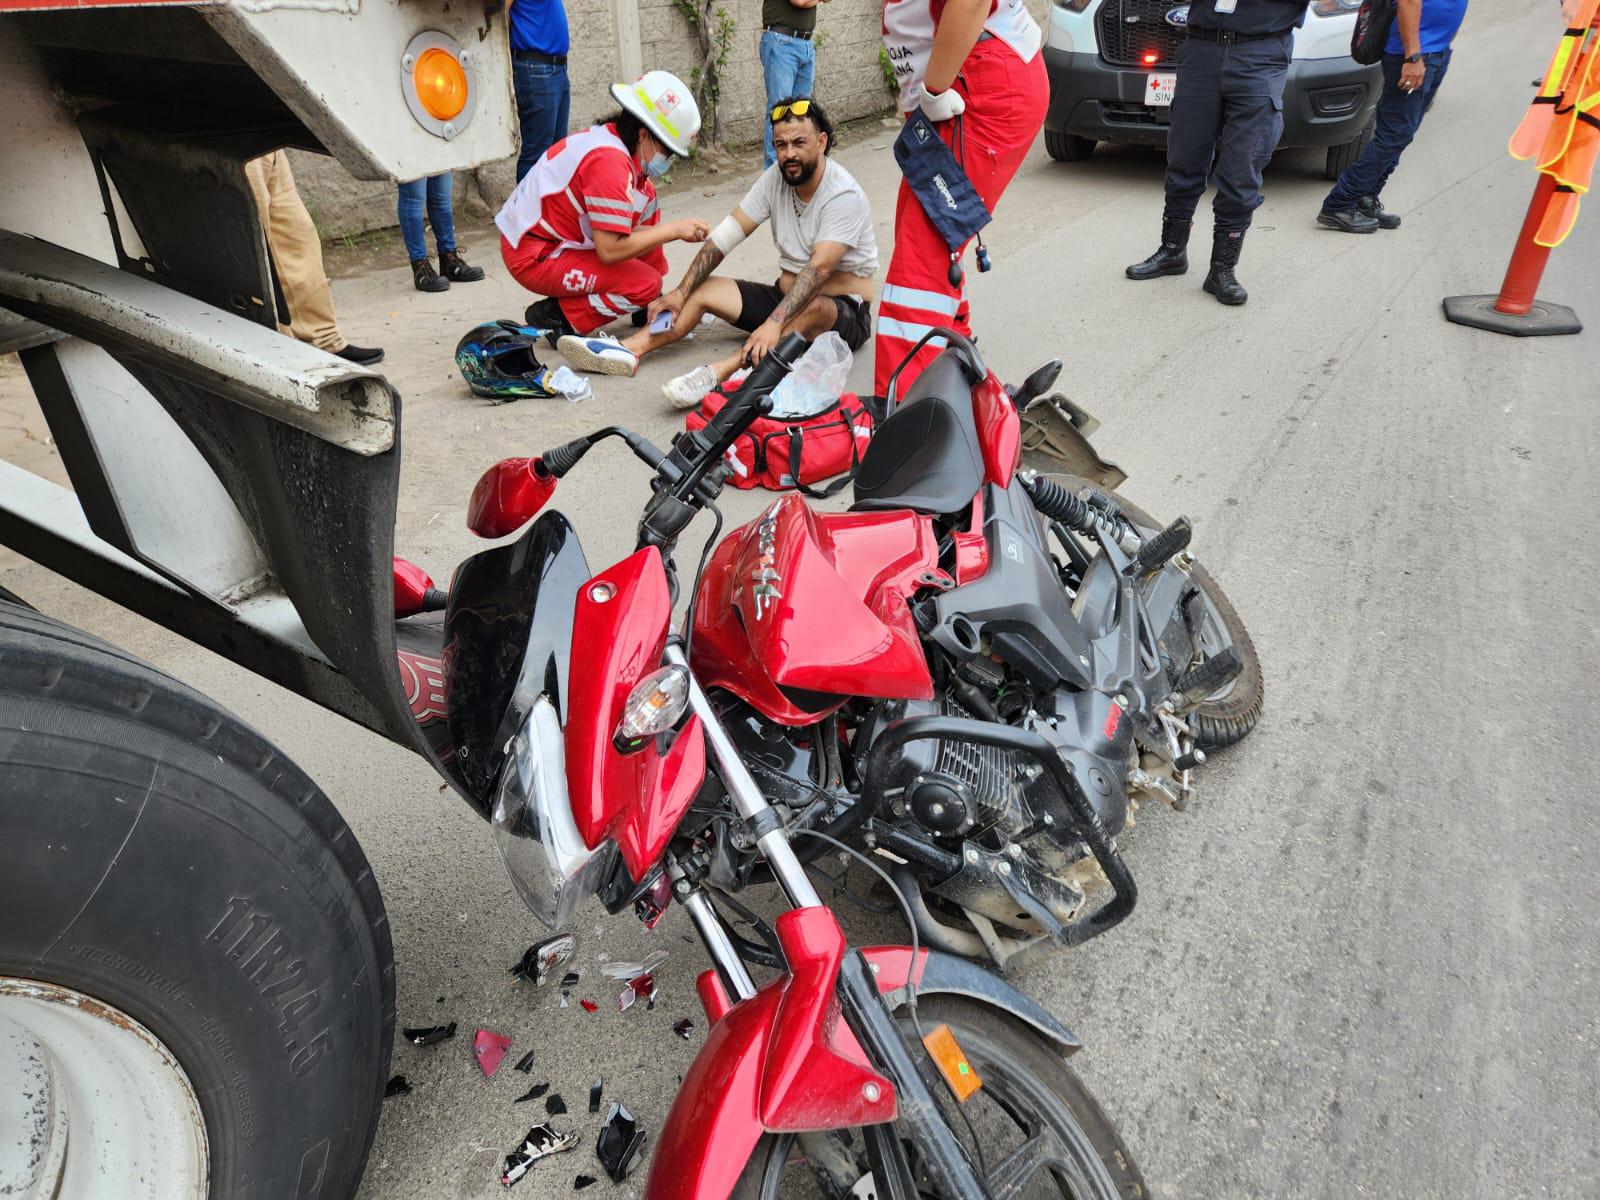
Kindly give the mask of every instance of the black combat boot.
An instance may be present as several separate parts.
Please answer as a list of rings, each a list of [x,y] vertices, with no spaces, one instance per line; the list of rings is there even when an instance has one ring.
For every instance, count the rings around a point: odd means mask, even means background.
[[[1364,196],[1358,199],[1357,208],[1363,214],[1376,220],[1380,229],[1391,230],[1399,228],[1403,219],[1397,214],[1387,211],[1378,197]]]
[[[1235,306],[1245,304],[1248,295],[1245,289],[1237,280],[1234,271],[1239,259],[1244,234],[1243,230],[1227,232],[1221,230],[1214,232],[1210,270],[1203,284],[1203,290],[1215,296],[1218,301],[1226,305]]]
[[[560,337],[576,334],[561,309],[558,300],[552,297],[546,297],[527,306],[524,315],[524,326],[547,331],[545,341],[554,349]]]
[[[1156,252],[1141,262],[1128,266],[1125,272],[1128,278],[1141,281],[1169,275],[1183,275],[1188,267],[1186,248],[1190,235],[1191,223],[1168,220],[1163,220],[1161,245]]]
[[[416,290],[433,293],[449,290],[450,282],[436,272],[427,258],[411,260]]]
[[[448,280],[461,283],[481,281],[486,276],[483,268],[468,265],[457,250],[439,250],[439,273]]]

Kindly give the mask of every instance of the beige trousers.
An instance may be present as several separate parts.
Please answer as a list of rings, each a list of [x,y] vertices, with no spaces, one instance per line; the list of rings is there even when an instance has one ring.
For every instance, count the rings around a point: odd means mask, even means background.
[[[334,354],[349,344],[337,326],[318,233],[297,190],[286,153],[280,150],[244,164],[291,321],[282,332]]]

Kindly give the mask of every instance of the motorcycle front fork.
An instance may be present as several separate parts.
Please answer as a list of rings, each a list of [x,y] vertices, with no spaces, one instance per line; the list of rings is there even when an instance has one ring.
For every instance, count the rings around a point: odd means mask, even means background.
[[[843,958],[836,987],[842,1016],[873,1064],[896,1087],[898,1121],[919,1153],[919,1162],[934,1186],[945,1196],[967,1198],[987,1195],[961,1145],[945,1121],[935,1095],[918,1068],[915,1052],[881,996],[866,959],[854,948]],[[690,709],[699,717],[719,775],[738,814],[749,826],[778,883],[794,908],[821,907],[821,900],[791,844],[782,819],[764,797],[690,668],[680,643],[674,640],[666,647],[665,660],[688,671]],[[757,989],[710,900],[697,888],[681,899],[727,986],[738,1001],[753,997]],[[880,1195],[897,1198],[917,1195],[902,1152],[873,1156],[897,1161],[892,1173],[900,1178],[880,1180]],[[894,1142],[893,1134],[878,1141]]]

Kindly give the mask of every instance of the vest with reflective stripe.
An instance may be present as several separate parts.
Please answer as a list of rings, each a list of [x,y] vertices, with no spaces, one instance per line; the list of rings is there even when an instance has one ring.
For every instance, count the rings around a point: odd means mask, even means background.
[[[895,74],[901,111],[910,111],[915,105],[914,88],[924,77],[945,0],[885,0],[883,11],[883,42]],[[1042,32],[1022,0],[991,0],[991,10],[984,24],[985,30],[1011,47],[1024,62],[1031,62],[1042,45]]]
[[[543,239],[558,243],[559,249],[593,247],[593,230],[584,206],[571,192],[570,184],[581,163],[591,152],[614,151],[631,160],[626,146],[607,125],[597,125],[567,137],[555,153],[542,156],[513,192],[495,218],[495,223],[514,249],[531,230]],[[576,220],[583,240],[573,240],[562,235],[548,220],[546,206],[566,205]],[[635,215],[634,225],[641,223]]]

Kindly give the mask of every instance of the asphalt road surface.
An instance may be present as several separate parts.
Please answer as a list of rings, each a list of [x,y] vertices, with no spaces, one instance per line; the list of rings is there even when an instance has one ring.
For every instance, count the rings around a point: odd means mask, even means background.
[[[1136,286],[1120,272],[1156,245],[1160,205],[1160,158],[1124,149],[1067,167],[1034,155],[1006,198],[990,240],[995,270],[970,277],[975,323],[988,359],[1013,381],[1050,354],[1065,357],[1064,388],[1105,422],[1097,443],[1132,475],[1124,491],[1154,513],[1192,517],[1197,551],[1232,597],[1253,635],[1267,674],[1268,710],[1254,737],[1201,772],[1201,794],[1185,815],[1146,807],[1123,845],[1142,889],[1137,913],[1114,933],[1026,972],[1019,983],[1074,1027],[1088,1047],[1076,1058],[1162,1197],[1600,1197],[1600,889],[1592,777],[1597,750],[1596,552],[1600,210],[1553,256],[1541,294],[1572,305],[1597,328],[1575,338],[1513,340],[1445,323],[1440,298],[1496,288],[1535,176],[1504,148],[1558,32],[1555,3],[1477,0],[1437,104],[1384,199],[1405,218],[1402,230],[1359,238],[1316,229],[1320,154],[1281,154],[1239,268],[1251,302],[1226,310],[1198,290],[1203,273]],[[479,1076],[465,1039],[393,1056],[416,1090],[386,1104],[362,1200],[496,1196],[499,1159],[542,1110],[510,1102],[535,1080],[553,1080],[585,1141],[518,1185],[523,1200],[568,1195],[576,1173],[597,1174],[586,1092],[597,1076],[654,1131],[704,1032],[691,981],[703,963],[676,911],[654,935],[589,909],[578,966],[596,1014],[508,982],[507,969],[537,932],[508,885],[486,830],[417,759],[6,553],[4,582],[42,608],[118,642],[231,705],[297,759],[341,806],[375,865],[395,934],[402,1022],[500,1029],[538,1053],[533,1075]],[[398,548],[444,577],[471,547],[462,523],[467,492],[482,466],[620,418],[663,440],[676,425],[655,387],[733,339],[712,328],[629,381],[599,380],[595,401],[489,407],[467,398],[448,357],[461,331],[523,304],[484,231],[466,242],[491,279],[432,297],[413,292],[402,263],[337,281],[336,298],[349,336],[383,344],[408,417]],[[561,488],[596,565],[626,552],[645,482],[621,451],[598,453]],[[7,455],[60,473],[13,363],[0,369]],[[656,1010],[619,1013],[598,965],[668,948]],[[888,130],[872,126],[840,152],[871,192],[887,249],[893,180]],[[748,180],[723,176],[671,196],[667,213],[721,217]],[[736,259],[757,278],[772,272],[770,248],[758,237]],[[844,909],[860,937],[898,936]],[[747,520],[765,497],[740,494],[729,516]],[[689,1043],[669,1030],[684,1015],[697,1021]]]

